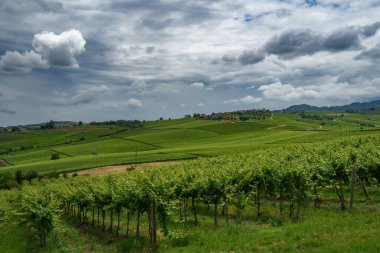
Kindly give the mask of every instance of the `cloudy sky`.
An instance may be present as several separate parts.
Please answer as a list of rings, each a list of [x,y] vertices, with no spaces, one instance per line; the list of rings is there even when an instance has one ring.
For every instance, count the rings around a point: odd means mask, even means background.
[[[0,0],[0,126],[59,120],[157,119],[161,117],[179,117],[197,112],[206,113],[253,108],[281,109],[294,104],[305,103],[316,105],[336,105],[380,99],[380,0],[353,1],[327,0],[257,0],[253,1],[229,0],[222,1],[138,0],[32,0]]]

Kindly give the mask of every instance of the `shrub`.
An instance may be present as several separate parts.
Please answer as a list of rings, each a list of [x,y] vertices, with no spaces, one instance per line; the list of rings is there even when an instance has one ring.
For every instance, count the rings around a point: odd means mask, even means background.
[[[51,160],[55,160],[60,159],[59,153],[53,152],[55,153],[51,153]]]
[[[37,171],[33,170],[29,171],[28,171],[24,177],[24,179],[28,180],[30,183],[33,179],[38,178],[39,178],[39,175]]]

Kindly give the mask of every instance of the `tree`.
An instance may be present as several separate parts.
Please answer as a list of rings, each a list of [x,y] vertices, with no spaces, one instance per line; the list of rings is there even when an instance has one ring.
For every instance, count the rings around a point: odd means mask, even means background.
[[[16,212],[16,215],[20,216],[21,220],[21,223],[27,224],[31,228],[33,232],[37,234],[40,242],[41,247],[46,247],[46,235],[50,232],[56,227],[59,220],[60,213],[60,209],[59,202],[54,196],[49,189],[45,186],[34,186],[27,184],[22,189],[20,199],[19,208]]]
[[[21,170],[17,170],[15,174],[15,179],[17,182],[17,183],[21,184],[23,179],[22,172]]]
[[[50,120],[50,121],[42,125],[41,124],[41,129],[53,129],[55,125],[54,121]]]

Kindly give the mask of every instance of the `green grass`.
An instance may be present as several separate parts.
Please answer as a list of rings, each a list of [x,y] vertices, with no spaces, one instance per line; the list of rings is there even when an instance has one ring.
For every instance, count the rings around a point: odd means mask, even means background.
[[[351,212],[342,212],[335,207],[327,210],[312,210],[306,213],[304,218],[300,221],[295,222],[289,221],[283,226],[275,227],[265,224],[253,224],[250,222],[245,222],[241,225],[232,224],[215,230],[210,224],[207,228],[196,228],[191,230],[191,237],[189,245],[183,248],[173,248],[165,250],[165,252],[378,252],[380,249],[380,242],[378,238],[380,219],[379,213],[370,213],[364,209]]]
[[[256,122],[227,122],[218,124],[208,125],[196,127],[196,129],[212,132],[220,134],[230,134],[248,132],[259,131],[273,127],[273,123],[269,122],[262,122],[258,121]]]
[[[93,154],[102,154],[119,153],[141,151],[146,151],[156,149],[157,147],[147,144],[130,140],[122,139],[111,139],[109,140],[104,140],[82,144],[73,144],[55,148],[54,150],[68,154],[72,156],[79,156]]]
[[[2,253],[25,252],[38,252],[39,247],[32,235],[32,234],[25,226],[17,225],[15,220],[11,219],[5,224],[0,224],[0,248]]]
[[[157,146],[170,147],[175,144],[179,142],[190,141],[195,140],[206,139],[214,137],[219,135],[214,133],[195,129],[175,129],[173,130],[163,130],[159,132],[156,132],[148,134],[135,136],[131,136],[130,139],[146,143],[150,143]]]
[[[39,252],[46,253],[54,253],[69,252],[73,253],[90,252],[109,252],[110,248],[110,245],[104,243],[97,238],[92,236],[84,235],[79,228],[72,224],[64,222],[60,223],[60,231],[51,233],[47,239],[47,248],[42,248],[39,246],[38,239],[32,236],[31,232],[24,226],[17,224],[15,220],[11,219],[9,222],[0,227],[0,232],[2,236],[0,238],[0,245],[1,253],[22,253],[26,252],[31,253],[35,253]],[[116,252],[112,246],[112,252]]]
[[[137,159],[135,159],[135,152],[125,153],[118,153],[94,155],[86,155],[75,157],[69,157],[64,159],[44,161],[42,162],[30,163],[22,165],[3,167],[0,170],[2,172],[9,172],[14,173],[18,170],[25,171],[35,170],[41,175],[51,172],[62,172],[66,171],[68,172],[109,165],[131,164],[136,162],[139,163],[157,161],[163,161],[187,159],[192,159],[197,158],[192,154],[172,152],[171,153],[159,152],[153,152],[155,153],[149,152],[141,152],[137,154]]]
[[[90,225],[78,225],[74,219],[67,218],[62,222],[60,231],[50,234],[47,241],[47,248],[40,249],[38,242],[25,227],[16,224],[12,219],[7,223],[0,226],[0,248],[2,253],[25,252],[147,252],[258,252],[266,253],[273,252],[353,252],[380,252],[380,243],[378,239],[380,223],[379,187],[370,188],[371,195],[376,202],[369,207],[362,203],[356,204],[354,210],[340,211],[338,203],[334,202],[317,209],[311,206],[303,210],[299,220],[293,220],[286,217],[283,221],[278,216],[278,206],[274,206],[269,199],[263,202],[263,215],[260,219],[253,215],[255,208],[249,205],[242,211],[239,225],[235,221],[235,209],[231,205],[228,225],[220,209],[218,214],[219,224],[215,229],[213,225],[213,208],[208,209],[205,205],[198,205],[198,212],[199,226],[193,226],[192,221],[192,215],[189,210],[187,222],[178,220],[178,210],[173,209],[171,213],[171,234],[180,235],[187,239],[184,246],[178,246],[178,240],[164,236],[159,232],[158,245],[152,248],[149,244],[147,232],[148,224],[145,212],[141,217],[141,238],[137,240],[134,236],[136,222],[135,215],[131,215],[130,228],[131,239],[126,240],[124,236],[126,223],[124,211],[121,217],[121,237],[117,238],[114,233],[102,232],[97,228]],[[106,213],[106,229],[109,225],[109,214]],[[91,211],[88,216],[91,224]],[[115,218],[114,229],[116,224]]]
[[[137,162],[147,162],[157,160],[167,160],[219,155],[254,151],[268,148],[296,143],[310,143],[323,142],[354,135],[364,135],[380,131],[377,127],[362,127],[355,122],[371,122],[376,125],[380,125],[380,115],[347,114],[335,120],[327,120],[325,125],[320,126],[322,121],[318,120],[303,119],[297,114],[289,114],[275,113],[272,118],[242,122],[233,122],[187,119],[162,120],[147,122],[144,128],[130,129],[118,126],[96,126],[88,125],[61,129],[28,131],[9,133],[0,133],[0,159],[14,166],[1,167],[0,172],[14,172],[18,169],[27,170],[36,170],[42,173],[46,173],[50,171],[70,171],[108,165],[112,165],[135,162],[134,157],[137,149]],[[56,161],[51,160],[51,152],[60,152],[60,159]],[[9,148],[13,149],[9,155],[4,153]],[[331,112],[317,112],[321,114],[331,114]],[[25,150],[20,150],[23,146]]]
[[[10,154],[12,155],[4,156],[5,160],[9,163],[14,165],[23,164],[34,163],[36,162],[47,161],[51,159],[51,153],[55,151],[52,150],[43,150],[39,151],[23,152],[16,155]],[[60,152],[60,157],[63,158],[68,157],[68,156],[61,153]]]

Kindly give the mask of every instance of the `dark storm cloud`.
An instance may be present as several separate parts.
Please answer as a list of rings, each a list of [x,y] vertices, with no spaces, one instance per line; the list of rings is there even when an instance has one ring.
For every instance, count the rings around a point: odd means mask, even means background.
[[[361,48],[361,42],[359,37],[359,33],[356,30],[348,28],[344,28],[336,31],[331,34],[324,40],[323,47],[321,50],[334,51],[355,50]]]
[[[375,23],[365,26],[361,27],[361,34],[366,37],[370,37],[375,35],[377,31],[380,27],[380,22],[375,22]]]
[[[354,50],[359,50],[363,48],[361,40],[361,34],[365,37],[369,37],[374,35],[379,27],[380,22],[377,22],[370,25],[362,27],[347,27],[338,29],[326,35],[321,33],[315,32],[309,29],[305,30],[291,30],[285,31],[269,39],[262,47],[257,50],[246,50],[238,57],[239,61],[242,65],[256,64],[264,60],[266,55],[275,55],[282,59],[292,59],[301,56],[314,54],[323,51],[338,52]]]
[[[376,46],[370,49],[364,50],[357,56],[353,59],[358,60],[366,59],[375,60],[380,60],[380,44],[379,42]]]
[[[321,35],[311,31],[311,30],[292,30],[281,33],[280,35],[274,37],[265,44],[263,51],[268,54],[276,55],[282,58],[292,58],[303,55],[312,54],[322,49],[323,39]]]
[[[361,48],[361,42],[359,36],[359,31],[350,27],[349,27],[336,30],[327,35],[325,35],[309,30],[294,30],[286,31],[277,36],[274,37],[265,44],[264,51],[268,54],[272,54],[284,58],[293,58],[304,55],[309,55],[321,51],[334,51],[357,50]]]
[[[244,51],[238,58],[239,63],[240,63],[243,65],[255,64],[264,60],[266,55],[260,52],[254,51]]]

